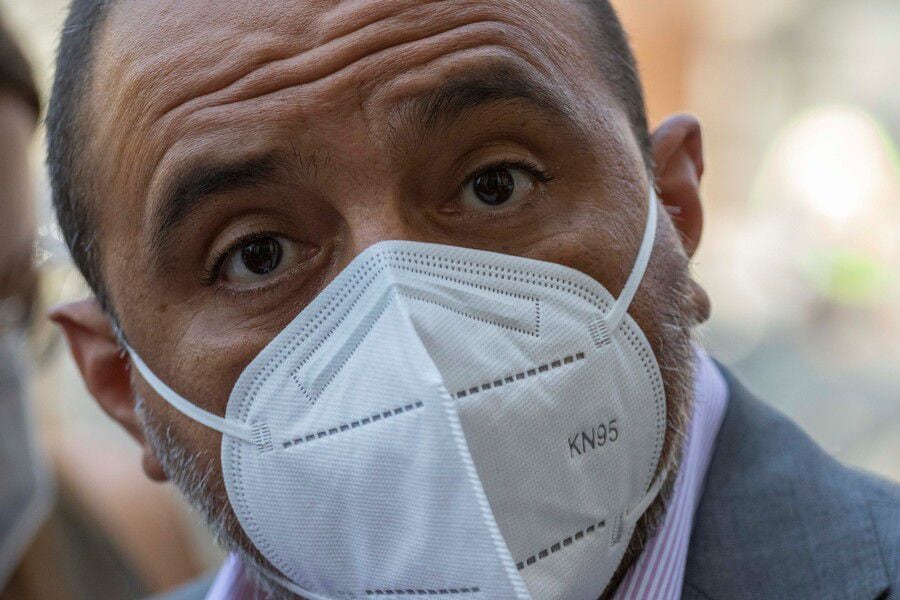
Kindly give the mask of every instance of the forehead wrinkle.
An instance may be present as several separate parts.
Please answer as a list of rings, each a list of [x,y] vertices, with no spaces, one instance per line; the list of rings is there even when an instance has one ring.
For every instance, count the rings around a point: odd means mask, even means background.
[[[261,79],[265,79],[269,76],[267,67],[276,67],[279,63],[300,57],[352,34],[357,29],[363,29],[378,22],[379,18],[373,12],[364,14],[367,18],[358,23],[337,21],[334,27],[325,27],[331,34],[323,37],[315,34],[316,30],[324,27],[313,28],[311,19],[306,20],[310,30],[306,32],[308,36],[280,36],[264,30],[242,35],[240,40],[231,43],[231,52],[218,58],[216,64],[225,66],[198,89],[193,90],[187,98],[168,98],[168,103],[163,103],[158,112],[157,119],[185,104],[238,86],[242,81],[262,71]],[[183,55],[174,54],[177,64]],[[154,75],[151,69],[148,74],[151,81]],[[397,17],[409,8],[391,16]]]
[[[332,106],[339,105],[343,102],[350,102],[364,112],[376,97],[380,96],[380,90],[394,75],[398,68],[402,68],[401,77],[419,68],[427,67],[434,63],[468,53],[483,51],[493,54],[514,54],[504,42],[509,36],[508,32],[494,27],[491,23],[480,23],[478,29],[462,32],[454,29],[447,34],[459,35],[465,39],[446,39],[443,34],[428,39],[429,48],[414,47],[412,43],[393,48],[390,55],[379,54],[367,57],[336,72],[327,74],[321,79],[301,84],[291,81],[282,86],[245,98],[237,98],[221,103],[215,103],[193,110],[187,118],[175,126],[182,131],[192,128],[189,119],[200,121],[207,115],[211,116],[225,109],[236,109],[249,102],[271,101],[273,106],[278,106],[281,101],[292,106],[308,116],[321,110],[323,105]],[[517,56],[521,62],[536,72],[548,73],[551,67],[534,58]],[[163,119],[161,125],[169,119]]]
[[[226,21],[224,25],[207,14],[192,19],[205,25],[225,27],[227,36],[218,35],[215,53],[203,52],[191,46],[193,37],[180,30],[177,36],[159,34],[155,36],[155,47],[160,58],[143,62],[148,66],[126,78],[124,93],[144,105],[128,112],[158,121],[154,114],[161,110],[163,115],[192,103],[202,102],[235,86],[251,88],[244,97],[248,99],[291,85],[277,81],[281,72],[297,73],[292,62],[303,62],[306,54],[318,51],[331,61],[339,53],[329,46],[355,36],[365,42],[368,29],[394,26],[420,34],[417,39],[427,39],[430,31],[440,33],[468,24],[476,23],[482,14],[484,22],[508,20],[534,24],[541,11],[527,2],[509,2],[502,0],[487,2],[436,0],[424,3],[420,0],[401,0],[392,2],[336,2],[319,17],[320,26],[310,13],[293,14],[289,20],[282,14],[275,21],[256,18],[264,9],[251,5],[253,22],[260,21],[266,26],[242,35],[236,20]],[[138,10],[138,32],[127,37],[114,63],[123,65],[128,54],[145,58],[154,44],[142,43],[140,31],[157,22]],[[177,73],[189,72],[192,80],[211,71],[199,90],[194,89],[187,100],[169,80]],[[162,29],[174,21],[181,25],[192,20],[169,11],[159,11]],[[334,73],[373,54],[364,52],[342,66],[339,59],[330,72]],[[542,38],[560,37],[549,27],[542,27]],[[161,109],[152,109],[153,98],[165,98]],[[242,99],[239,90],[232,90],[238,95],[231,100],[225,99],[220,105]],[[299,78],[294,85],[315,81],[315,75],[311,78]],[[120,3],[113,8],[133,7],[136,3]],[[277,35],[287,33],[282,23],[291,23],[290,35]],[[321,63],[316,56],[308,56],[307,63]],[[270,89],[255,89],[260,81]],[[329,76],[327,68],[320,76]],[[135,124],[119,123],[117,127]],[[244,43],[249,37],[254,43]]]
[[[266,53],[278,54],[277,39],[249,58],[245,57],[244,45],[236,42],[230,45],[228,56],[232,55],[251,64],[263,57],[264,66],[223,90],[184,102],[150,125],[159,132],[146,131],[139,144],[134,142],[136,136],[116,136],[123,145],[113,159],[120,163],[130,147],[132,158],[129,178],[140,178],[142,173],[153,172],[154,156],[170,143],[165,141],[187,131],[203,131],[186,120],[202,113],[205,105],[216,109],[304,86],[303,80],[320,81],[314,77],[298,77],[296,68],[318,69],[322,77],[329,79],[330,90],[349,83],[355,87],[356,94],[378,82],[365,80],[368,73],[375,73],[381,79],[401,69],[405,70],[455,52],[473,48],[495,46],[499,48],[521,45],[523,38],[539,37],[539,41],[547,38],[546,29],[553,29],[544,24],[537,33],[519,25],[519,21],[528,21],[533,30],[536,8],[523,3],[493,2],[489,6],[479,5],[476,10],[468,10],[472,3],[443,1],[425,5],[396,3],[404,8],[398,15],[368,22],[363,30],[389,25],[373,45],[366,38],[367,32],[356,29],[329,44],[348,42],[343,53],[326,45],[313,50],[284,60],[265,61]],[[169,77],[169,81],[154,87],[154,76],[132,86],[135,96],[150,98],[156,93],[174,97],[172,78],[176,73],[186,73],[196,78],[196,69],[183,69],[173,55],[167,64],[151,64],[148,73]],[[530,54],[523,58],[544,73],[559,67],[532,41]],[[150,118],[154,111],[140,106],[127,112],[136,120]],[[126,123],[122,122],[105,132],[108,136],[116,131],[138,131],[133,123]],[[215,65],[227,62],[221,53],[213,52]],[[447,13],[447,19],[426,19],[440,13]],[[507,6],[506,12],[498,16],[498,7]],[[423,30],[440,33],[422,36]],[[330,81],[340,74],[340,81]],[[147,158],[140,162],[137,155]],[[550,37],[560,34],[550,31]]]
[[[435,87],[424,89],[417,87],[393,93],[381,102],[388,105],[384,128],[384,137],[392,155],[398,159],[411,149],[419,148],[428,137],[438,137],[468,115],[495,106],[519,115],[566,127],[572,135],[572,142],[584,147],[590,137],[587,126],[564,91],[550,82],[544,84],[539,77],[512,58],[492,57],[461,70],[461,75],[454,77],[430,77],[428,81],[436,83]]]
[[[97,51],[98,63],[89,91],[90,102],[98,108],[108,107],[113,110],[90,110],[87,115],[98,133],[93,138],[102,144],[109,144],[108,153],[117,172],[132,179],[153,172],[155,162],[152,157],[156,147],[151,130],[154,123],[152,117],[155,100],[178,97],[178,74],[187,72],[196,77],[196,73],[214,72],[231,58],[252,62],[259,56],[235,43],[225,43],[219,52],[207,53],[192,51],[191,40],[182,38],[165,46],[150,46],[128,36],[111,37],[116,29],[111,25],[112,15],[104,28]],[[135,142],[135,137],[118,133],[144,131],[144,136]],[[261,54],[271,50],[271,44],[262,44]],[[120,43],[121,37],[126,37],[126,43]],[[125,164],[130,165],[126,170],[120,167]]]
[[[469,29],[461,33],[463,43],[457,39],[449,40],[441,36],[430,38],[431,47],[424,49],[420,47],[412,48],[408,43],[396,49],[394,54],[386,56],[380,53],[373,57],[368,57],[339,71],[347,76],[335,82],[320,82],[323,84],[332,83],[332,89],[345,87],[345,96],[356,101],[363,90],[369,91],[371,85],[348,85],[356,79],[366,79],[367,73],[376,73],[372,80],[381,80],[386,72],[398,69],[398,64],[402,64],[405,71],[430,62],[435,59],[448,56],[448,46],[455,53],[473,50],[482,47],[490,47],[498,37],[506,40],[511,36],[507,31],[499,30],[489,22],[487,27],[479,27],[474,30]],[[295,81],[290,81],[285,87],[248,98],[239,98],[224,104],[215,103],[205,107],[191,107],[190,113],[179,120],[174,113],[152,124],[146,138],[176,137],[197,128],[204,114],[228,108],[233,109],[249,101],[259,102],[265,98],[273,99],[276,94],[292,94],[295,99],[299,90],[309,85],[296,85]],[[345,73],[350,67],[357,70],[356,78],[352,73]],[[459,30],[468,27],[464,26],[447,33],[459,35]],[[327,75],[327,78],[335,78],[337,73]],[[156,136],[151,132],[155,129],[161,132]],[[312,105],[310,113],[316,109]],[[315,100],[323,95],[317,94]],[[367,60],[367,64],[359,64]],[[357,73],[364,72],[363,76]]]
[[[152,112],[154,120],[161,120],[174,111],[219,106],[257,98],[290,87],[312,84],[354,69],[361,64],[377,59],[381,54],[403,49],[420,42],[426,43],[457,31],[463,36],[471,29],[496,27],[496,31],[511,37],[525,33],[506,15],[498,15],[494,6],[450,10],[447,5],[452,3],[446,1],[425,5],[426,12],[418,5],[387,17],[381,20],[367,21],[360,28],[328,38],[318,46],[291,46],[287,52],[275,51],[265,54],[263,60],[245,61],[240,68],[219,76],[191,94],[190,98],[174,98]]]
[[[453,80],[422,97],[409,100],[415,107],[419,117],[427,127],[435,127],[438,120],[445,120],[449,123],[455,122],[469,107],[503,100],[526,101],[550,113],[558,112],[574,121],[575,115],[566,98],[537,83],[529,76],[508,65],[501,63],[494,65],[484,65],[478,70],[468,73],[460,79]]]

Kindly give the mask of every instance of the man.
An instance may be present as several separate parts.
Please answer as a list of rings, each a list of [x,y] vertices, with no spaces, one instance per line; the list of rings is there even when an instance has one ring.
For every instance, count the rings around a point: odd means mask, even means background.
[[[354,597],[434,594],[485,597],[887,598],[898,582],[900,503],[897,488],[835,464],[787,420],[762,405],[691,342],[691,331],[709,315],[709,300],[687,270],[703,229],[698,187],[703,168],[699,123],[690,116],[674,116],[649,135],[633,58],[611,7],[603,0],[312,2],[139,3],[75,0],[63,35],[49,120],[49,158],[58,217],[75,260],[97,297],[54,310],[91,393],[144,447],[144,470],[153,480],[173,480],[205,515],[232,557],[211,590],[211,597]],[[524,359],[584,339],[596,347],[532,363]],[[594,411],[599,417],[574,429],[557,428],[556,419]],[[366,417],[392,389],[407,402]]]

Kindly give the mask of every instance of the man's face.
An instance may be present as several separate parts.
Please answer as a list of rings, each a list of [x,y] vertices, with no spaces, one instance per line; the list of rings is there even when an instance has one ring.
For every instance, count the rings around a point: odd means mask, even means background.
[[[134,348],[171,387],[208,411],[223,415],[230,390],[243,369],[358,253],[376,242],[391,239],[415,240],[494,251],[567,265],[590,275],[617,295],[632,268],[644,227],[649,178],[626,113],[597,67],[590,12],[577,4],[543,0],[446,0],[221,2],[118,3],[99,37],[89,93],[94,221],[100,233],[101,269],[123,331]],[[685,407],[684,381],[672,373],[689,371],[686,257],[670,220],[664,214],[649,271],[631,311],[653,346],[666,378],[671,416]],[[212,475],[202,492],[212,510],[230,516],[218,463],[221,435],[192,422],[168,406],[144,382],[136,382],[149,429],[168,435],[163,454],[175,446]],[[229,520],[225,535],[244,543],[239,527]],[[673,453],[672,434],[664,452]]]

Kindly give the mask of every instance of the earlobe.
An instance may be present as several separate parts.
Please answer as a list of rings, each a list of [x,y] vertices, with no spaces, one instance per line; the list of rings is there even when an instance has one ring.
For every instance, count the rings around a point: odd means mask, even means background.
[[[701,131],[700,124],[696,117],[689,115],[677,115],[664,121],[651,136],[651,145],[655,168],[655,177],[661,201],[669,211],[673,221],[681,236],[686,254],[691,257],[699,246],[703,225],[703,214],[699,188],[704,168]]]
[[[152,448],[149,443],[144,442],[143,446],[142,463],[142,467],[147,477],[153,481],[164,482],[168,480],[167,476],[160,461],[157,458]]]
[[[96,300],[90,299],[60,305],[50,311],[48,317],[62,329],[72,354],[88,390],[105,412],[123,427],[140,444],[146,446],[135,409],[135,401],[131,384],[128,360],[123,354],[117,341],[108,318]],[[143,461],[147,475],[153,479],[162,480],[166,477],[148,447]]]

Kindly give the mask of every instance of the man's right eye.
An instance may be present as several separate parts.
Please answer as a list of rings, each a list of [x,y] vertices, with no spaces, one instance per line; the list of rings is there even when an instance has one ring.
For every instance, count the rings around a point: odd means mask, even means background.
[[[292,267],[298,259],[298,253],[296,244],[282,237],[276,236],[261,236],[236,244],[226,255],[222,264],[221,277],[227,282],[239,284],[249,284],[260,283],[278,276],[281,272]]]

